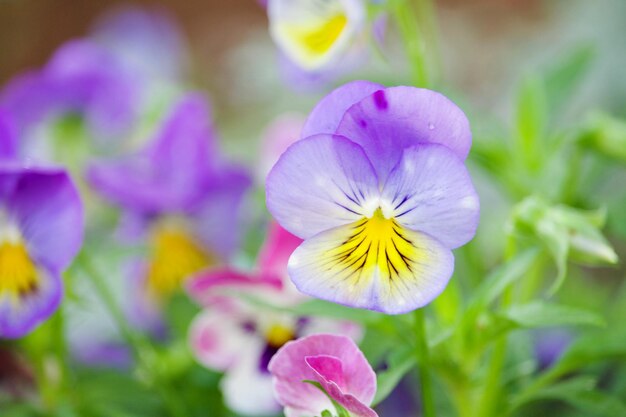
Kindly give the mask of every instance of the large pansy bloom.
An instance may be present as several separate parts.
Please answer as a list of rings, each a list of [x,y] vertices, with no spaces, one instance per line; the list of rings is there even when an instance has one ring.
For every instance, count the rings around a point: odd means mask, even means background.
[[[48,317],[57,309],[62,296],[62,273],[68,266],[80,248],[83,235],[83,210],[76,188],[65,171],[58,169],[24,168],[16,162],[0,162],[0,338],[15,338],[23,336]]]
[[[285,344],[270,361],[269,369],[274,380],[275,393],[279,401],[283,405],[286,417],[315,417],[329,414],[338,415],[334,403],[338,404],[353,417],[377,417],[376,412],[369,407],[376,392],[376,375],[363,354],[352,340],[344,336],[325,334],[316,334]]]
[[[148,294],[146,308],[165,299],[180,287],[183,281],[192,275],[231,256],[237,248],[241,234],[240,214],[245,193],[250,184],[250,178],[241,168],[223,162],[217,152],[208,106],[203,98],[195,94],[189,94],[178,102],[151,142],[142,150],[119,160],[94,163],[88,172],[88,180],[100,194],[123,209],[124,213],[121,231],[125,237],[147,242],[149,251],[148,258],[134,264],[134,274],[140,277],[137,283],[142,293]]]
[[[304,70],[313,71],[326,68],[333,62],[344,58],[349,51],[351,45],[357,43],[366,23],[366,11],[365,0],[334,0],[322,1],[300,0],[268,0],[267,5],[271,35],[288,59]]]
[[[322,331],[351,335],[357,339],[360,335],[360,329],[352,323],[296,315],[266,308],[250,303],[246,296],[277,306],[288,307],[303,301],[303,297],[291,289],[286,276],[286,267],[289,256],[302,241],[274,224],[259,258],[256,270],[246,273],[227,268],[205,272],[189,282],[188,289],[191,296],[205,308],[192,323],[190,330],[190,345],[198,361],[208,368],[225,372],[221,385],[226,404],[236,412],[248,415],[267,415],[277,413],[281,408],[272,395],[272,383],[268,368],[269,362],[278,349],[290,340]]]
[[[411,87],[385,87],[364,81],[356,81],[341,87],[322,100],[312,112],[303,129],[303,137],[285,152],[269,174],[266,185],[268,209],[284,228],[305,241],[289,259],[289,275],[298,289],[308,295],[351,306],[395,314],[403,313],[424,306],[444,289],[453,271],[454,259],[451,250],[468,242],[475,235],[479,214],[479,201],[464,163],[471,145],[471,132],[465,115],[456,105],[439,93]]]

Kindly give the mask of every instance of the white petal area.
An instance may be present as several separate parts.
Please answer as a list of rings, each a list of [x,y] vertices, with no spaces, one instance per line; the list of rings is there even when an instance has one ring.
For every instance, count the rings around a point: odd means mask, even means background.
[[[378,205],[379,197],[378,181],[373,168],[361,147],[343,137],[327,135],[317,135],[299,141],[289,147],[276,164],[268,176],[266,184],[267,207],[279,224],[288,231],[304,240],[322,231],[353,222],[372,213]]]
[[[215,310],[204,310],[192,321],[189,333],[189,345],[197,360],[207,368],[219,371],[224,371],[236,366],[240,362],[253,353],[259,338],[254,333],[245,329],[242,317],[231,311],[222,311]]]
[[[365,6],[363,0],[268,0],[268,13],[270,28],[270,33],[274,40],[289,58],[302,68],[308,70],[314,70],[319,69],[342,57],[363,26],[366,18]]]
[[[390,314],[401,314],[426,305],[442,292],[451,277],[455,265],[452,252],[430,236],[401,227],[397,222],[376,215],[371,219],[367,219],[348,225],[338,227],[306,240],[291,256],[288,268],[290,277],[298,289],[307,295],[352,307],[369,309]]]
[[[259,350],[254,354],[248,355],[234,367],[226,373],[221,382],[221,387],[227,407],[239,414],[249,416],[269,416],[278,414],[281,408],[276,399],[275,399],[271,375],[269,372],[260,370],[259,365],[259,361],[261,346],[256,346]]]
[[[406,149],[400,161],[390,174],[383,190],[383,211],[386,217],[393,217],[405,227],[425,233],[435,238],[447,247],[453,249],[467,243],[475,234],[479,222],[480,203],[469,174],[462,160],[446,147],[433,144],[423,144]]]

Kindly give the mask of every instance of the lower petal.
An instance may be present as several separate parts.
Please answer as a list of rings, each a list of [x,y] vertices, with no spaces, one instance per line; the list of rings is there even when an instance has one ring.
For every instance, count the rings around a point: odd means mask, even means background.
[[[26,294],[17,295],[10,292],[6,292],[0,293],[0,338],[18,338],[23,336],[32,330],[36,326],[54,313],[60,303],[62,296],[62,282],[60,276],[56,275],[51,275],[45,272],[39,272],[40,275],[35,290]]]
[[[386,219],[376,213],[371,219],[364,218],[360,221],[323,232],[307,240],[294,252],[289,262],[289,275],[298,289],[306,294],[329,301],[354,307],[379,311],[389,314],[405,313],[428,304],[445,288],[453,270],[454,261],[452,253],[435,239],[427,235],[404,228],[392,219]]]

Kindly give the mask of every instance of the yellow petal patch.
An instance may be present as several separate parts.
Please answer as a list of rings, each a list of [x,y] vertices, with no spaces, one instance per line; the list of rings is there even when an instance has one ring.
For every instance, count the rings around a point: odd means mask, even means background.
[[[164,298],[175,292],[188,277],[215,263],[215,259],[203,247],[184,231],[171,228],[160,228],[154,234],[152,240],[152,255],[147,274],[147,284],[149,292],[157,298]]]
[[[414,269],[424,260],[425,253],[416,250],[415,244],[411,239],[408,232],[393,219],[384,218],[381,209],[377,209],[371,218],[365,218],[352,225],[352,231],[347,239],[339,246],[327,252],[325,266],[330,270],[347,273],[350,277],[351,285],[358,286],[361,279],[367,279],[372,276],[374,271],[381,271],[384,278],[392,282],[404,276],[413,276]]]
[[[279,25],[277,29],[281,35],[292,47],[293,58],[306,67],[312,67],[323,61],[324,56],[328,53],[339,38],[347,26],[348,20],[347,16],[343,13],[339,13],[324,19],[313,19],[309,22],[286,22]]]
[[[0,296],[7,294],[16,301],[37,290],[39,283],[39,278],[36,267],[30,258],[26,247],[21,243],[4,242],[0,244]]]
[[[451,252],[430,236],[406,228],[393,218],[385,218],[380,207],[371,217],[324,232],[306,241],[292,255],[289,265],[290,276],[300,290],[315,297],[356,307],[368,308],[392,314],[402,313],[424,305],[444,288],[452,272],[453,260]]]

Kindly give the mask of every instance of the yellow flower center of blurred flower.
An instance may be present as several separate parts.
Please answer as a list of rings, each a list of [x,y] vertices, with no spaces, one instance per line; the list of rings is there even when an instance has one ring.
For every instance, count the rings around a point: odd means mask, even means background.
[[[35,291],[39,283],[39,279],[36,266],[30,258],[27,250],[23,243],[17,242],[4,241],[0,243],[0,297],[7,293],[15,300],[23,297]]]
[[[270,326],[265,335],[266,340],[269,346],[276,348],[280,348],[289,341],[295,339],[295,334],[293,330],[289,327],[284,325],[279,324],[275,324]]]
[[[213,264],[215,260],[213,256],[203,248],[201,244],[183,230],[167,227],[157,228],[152,237],[152,255],[147,274],[147,284],[149,292],[157,298],[161,299],[171,295],[177,290],[186,279],[205,268]]]
[[[281,36],[292,45],[292,49],[293,57],[302,65],[313,68],[317,66],[324,60],[323,58],[331,49],[340,37],[347,26],[348,22],[348,18],[344,13],[340,12],[322,19],[318,18],[313,18],[306,22],[285,22],[280,24],[277,29]]]

